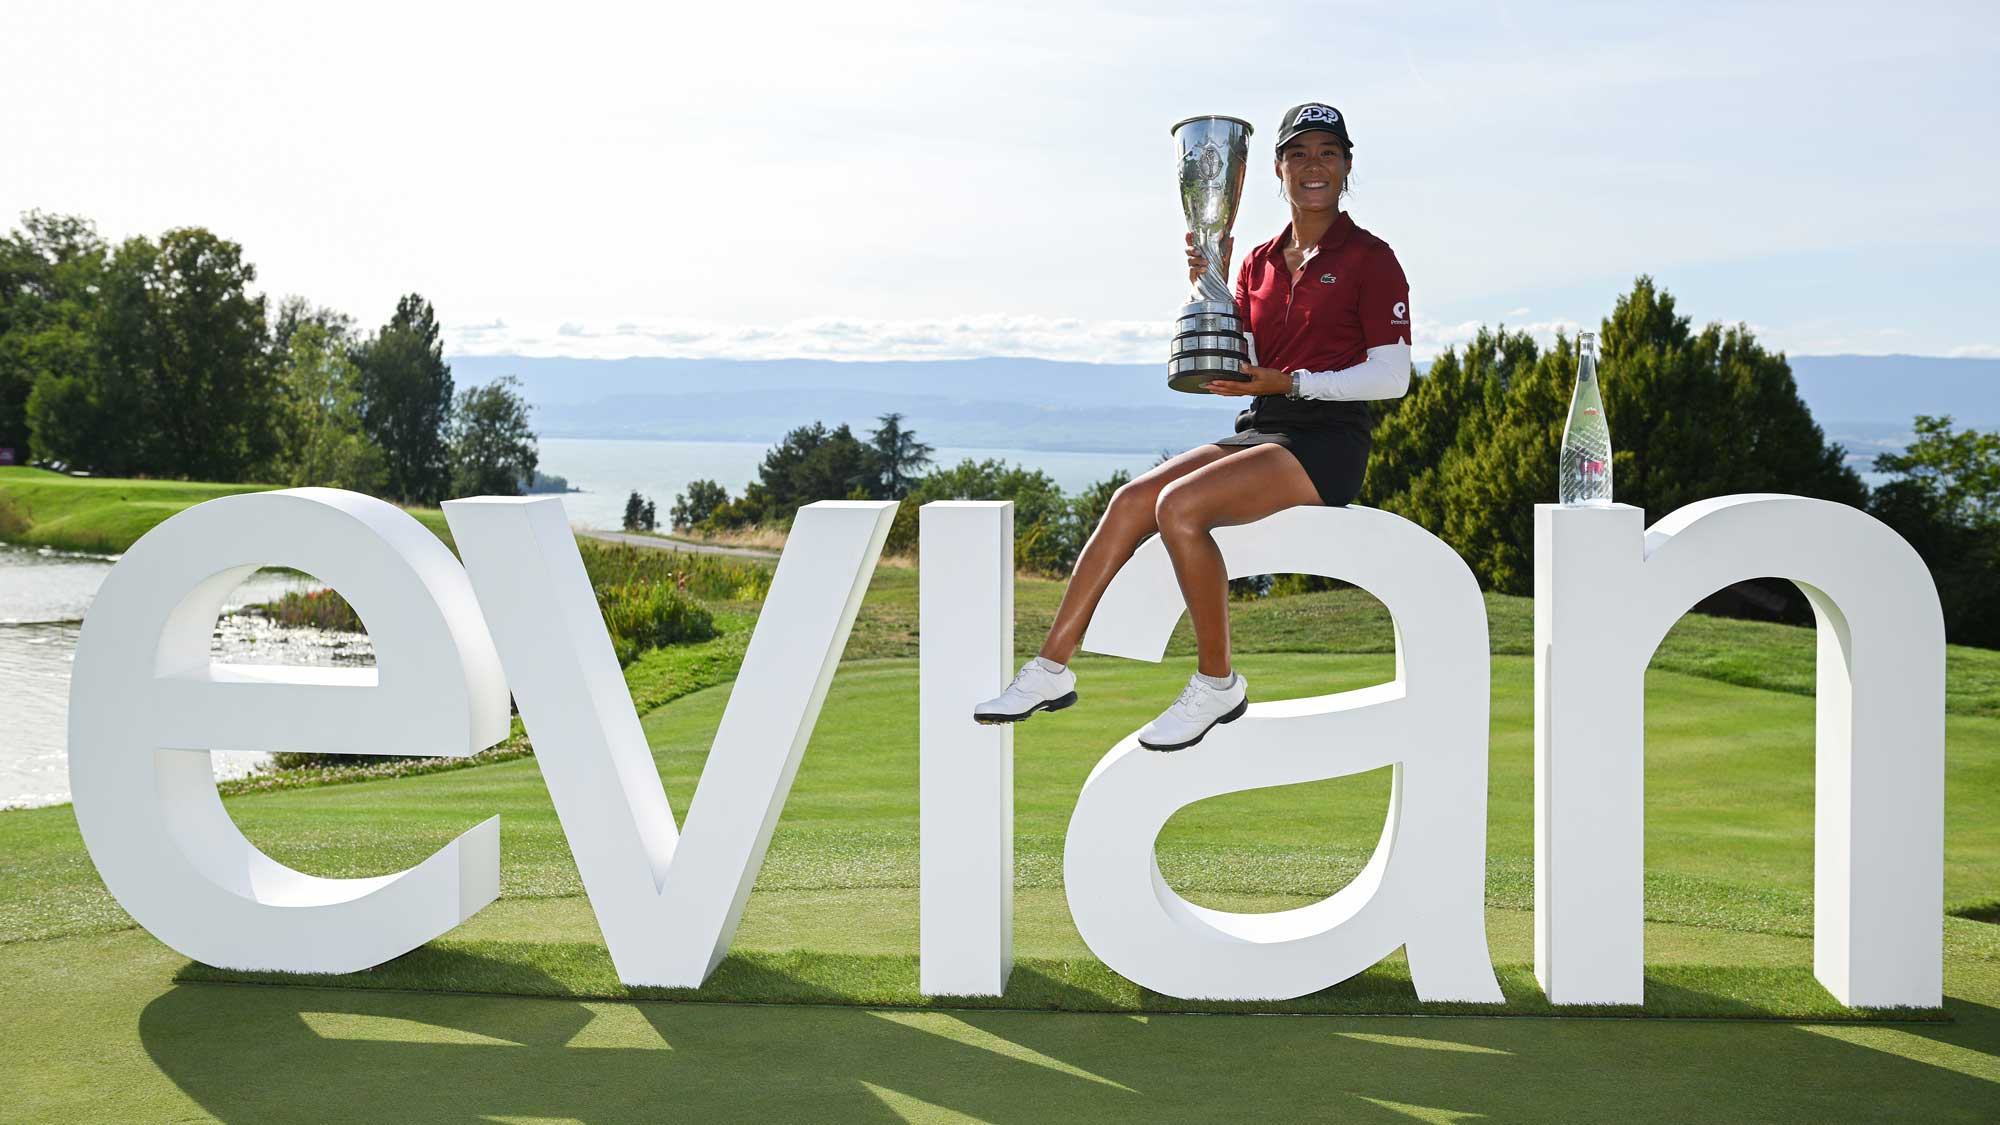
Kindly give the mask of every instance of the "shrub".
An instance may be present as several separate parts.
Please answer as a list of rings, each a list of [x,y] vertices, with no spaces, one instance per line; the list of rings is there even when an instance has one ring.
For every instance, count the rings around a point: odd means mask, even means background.
[[[579,547],[592,584],[596,588],[646,582],[670,584],[697,597],[716,600],[759,601],[768,593],[773,571],[768,567],[719,555],[586,540],[579,540]]]
[[[10,540],[24,535],[30,527],[32,522],[14,498],[0,494],[0,540]]]
[[[597,599],[621,668],[648,650],[670,644],[705,640],[718,635],[711,613],[673,584],[642,581],[597,588]]]
[[[718,483],[709,479],[698,479],[689,483],[685,492],[677,495],[669,517],[675,529],[687,529],[703,523],[721,506],[731,501],[728,492]]]
[[[366,631],[358,615],[342,596],[331,588],[302,593],[290,591],[275,601],[245,607],[247,612],[264,617],[286,627],[308,627],[340,632],[361,633]]]
[[[953,499],[991,500],[1002,499],[1014,501],[1015,564],[1019,569],[1056,578],[1068,577],[1082,548],[1096,528],[1116,491],[1132,478],[1122,470],[1087,487],[1075,496],[1067,497],[1046,473],[992,459],[978,463],[968,458],[956,466],[938,469],[916,480],[899,507],[884,547],[884,554],[917,557],[919,542],[919,509],[929,501]]]

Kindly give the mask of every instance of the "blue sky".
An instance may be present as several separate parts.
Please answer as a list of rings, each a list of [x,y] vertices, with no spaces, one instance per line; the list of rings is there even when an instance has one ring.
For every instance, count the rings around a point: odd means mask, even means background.
[[[1697,320],[1744,321],[1786,351],[2000,356],[2000,18],[1990,4],[994,4],[300,5],[16,1],[0,44],[0,221],[31,207],[85,213],[113,238],[199,222],[243,243],[270,294],[300,293],[375,324],[411,289],[436,302],[455,351],[554,355],[929,356],[1008,354],[1150,362],[1185,291],[1168,125],[1197,112],[1247,117],[1264,152],[1284,108],[1323,99],[1345,111],[1356,143],[1354,218],[1394,245],[1412,282],[1417,352],[1426,357],[1497,321],[1538,331],[1597,320],[1639,272],[1653,273]],[[1237,232],[1244,248],[1275,234],[1287,219],[1266,162],[1253,163]]]

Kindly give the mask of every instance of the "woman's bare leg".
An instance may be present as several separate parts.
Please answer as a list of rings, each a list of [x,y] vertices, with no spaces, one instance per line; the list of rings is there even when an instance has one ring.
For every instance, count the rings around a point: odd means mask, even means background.
[[[1158,530],[1155,513],[1159,495],[1167,485],[1203,467],[1248,450],[1211,444],[1196,447],[1154,467],[1119,488],[1080,554],[1039,656],[1056,663],[1069,662],[1105,589],[1146,536]]]
[[[1251,447],[1239,454],[1201,467],[1173,481],[1159,493],[1155,518],[1193,622],[1198,648],[1198,672],[1215,677],[1227,676],[1231,669],[1226,573],[1223,557],[1210,532],[1215,527],[1248,523],[1289,507],[1322,503],[1315,487],[1293,454],[1283,447],[1268,444]]]

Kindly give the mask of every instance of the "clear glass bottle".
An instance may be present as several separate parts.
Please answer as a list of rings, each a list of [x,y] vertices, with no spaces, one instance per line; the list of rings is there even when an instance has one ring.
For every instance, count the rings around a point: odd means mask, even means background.
[[[1612,503],[1612,448],[1597,377],[1597,345],[1594,333],[1583,332],[1578,335],[1577,378],[1562,439],[1559,472],[1559,500],[1563,506],[1606,506]]]

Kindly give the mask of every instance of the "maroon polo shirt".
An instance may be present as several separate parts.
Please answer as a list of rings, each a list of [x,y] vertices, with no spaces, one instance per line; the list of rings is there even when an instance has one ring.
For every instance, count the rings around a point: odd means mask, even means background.
[[[1370,347],[1410,342],[1409,293],[1404,273],[1389,245],[1360,227],[1343,211],[1309,252],[1295,282],[1283,255],[1292,233],[1290,224],[1275,238],[1251,250],[1239,268],[1233,296],[1254,337],[1258,365],[1287,372],[1339,370],[1363,362]],[[1293,399],[1279,394],[1255,396],[1250,406],[1238,415],[1235,429],[1322,428],[1338,425],[1373,425],[1365,401]]]

